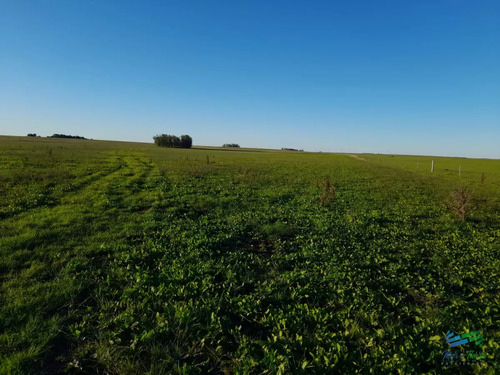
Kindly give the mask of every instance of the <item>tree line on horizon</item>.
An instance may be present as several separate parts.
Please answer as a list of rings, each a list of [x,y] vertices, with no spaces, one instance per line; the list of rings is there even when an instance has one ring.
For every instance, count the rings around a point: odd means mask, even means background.
[[[86,139],[85,137],[76,135],[76,136],[71,135],[59,134],[54,134],[51,136],[47,136],[47,138],[63,138],[80,139]]]
[[[155,144],[161,147],[184,148],[192,148],[192,138],[188,135],[182,135],[179,137],[174,135],[162,134],[161,135],[157,135],[153,137]]]
[[[80,139],[88,139],[82,136],[77,136],[62,134],[57,134],[57,133],[50,136],[45,137],[48,138],[61,138]],[[42,136],[35,134],[37,133],[28,133],[27,136],[30,137],[40,137]]]

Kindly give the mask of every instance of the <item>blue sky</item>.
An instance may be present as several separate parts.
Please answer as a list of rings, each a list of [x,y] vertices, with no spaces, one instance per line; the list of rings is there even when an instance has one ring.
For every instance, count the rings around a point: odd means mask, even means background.
[[[152,142],[152,136],[159,133],[192,135],[195,145],[217,145],[234,142],[247,147],[288,147],[327,151],[448,155],[500,158],[500,1],[271,1],[112,1],[0,0],[0,134],[19,135],[35,132],[42,135],[57,133],[74,134],[100,139]]]

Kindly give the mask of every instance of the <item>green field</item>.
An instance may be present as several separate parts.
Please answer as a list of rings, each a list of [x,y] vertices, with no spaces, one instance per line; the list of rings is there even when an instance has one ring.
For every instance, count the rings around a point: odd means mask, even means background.
[[[499,352],[500,336],[500,160],[364,154],[355,155],[242,149],[226,150],[211,148],[175,149],[159,148],[152,144],[21,137],[0,137],[0,373],[11,374],[170,374],[241,374],[470,373],[500,374]],[[487,356],[467,365],[442,362],[447,330],[459,334],[480,329],[485,339],[482,347],[471,344],[454,348],[458,352],[477,351]],[[452,192],[466,186],[471,204],[464,221],[453,210]],[[335,189],[335,195],[323,186],[327,176]],[[435,172],[430,173],[431,160],[435,160]]]

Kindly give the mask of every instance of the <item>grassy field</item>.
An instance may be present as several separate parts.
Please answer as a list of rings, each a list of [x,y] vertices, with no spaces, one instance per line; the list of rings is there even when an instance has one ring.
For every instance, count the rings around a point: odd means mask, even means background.
[[[383,374],[500,373],[499,353],[500,335],[500,160],[387,155],[307,153],[242,149],[237,151],[211,148],[165,149],[151,144],[0,136],[0,372],[7,374],[50,374],[63,373],[102,374],[163,374],[364,373]],[[466,365],[442,361],[448,330],[459,334],[480,329],[485,337],[482,348],[471,343],[454,349],[458,352],[477,351],[487,356]],[[456,204],[450,193],[465,186],[471,197],[471,209],[462,221],[450,207]],[[325,186],[327,176],[335,191]],[[435,172],[430,172],[431,160],[435,160]]]

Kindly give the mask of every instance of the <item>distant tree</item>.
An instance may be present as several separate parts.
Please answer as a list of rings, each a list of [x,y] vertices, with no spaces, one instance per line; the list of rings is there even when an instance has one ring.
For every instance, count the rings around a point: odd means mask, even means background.
[[[37,134],[35,133],[30,133],[26,135],[29,137],[37,137]]]
[[[171,136],[171,141],[170,141],[172,146],[170,147],[180,148],[181,146],[181,141],[179,137],[174,135]]]
[[[180,138],[174,135],[162,134],[161,135],[157,135],[153,137],[155,144],[161,147],[182,148],[190,148],[192,145],[192,138],[188,135],[184,135]]]
[[[229,143],[227,144],[223,144],[222,147],[228,147],[239,148],[240,146],[239,144],[233,143]]]
[[[191,148],[192,146],[192,138],[188,135],[181,135],[180,140],[180,147],[183,148]]]

